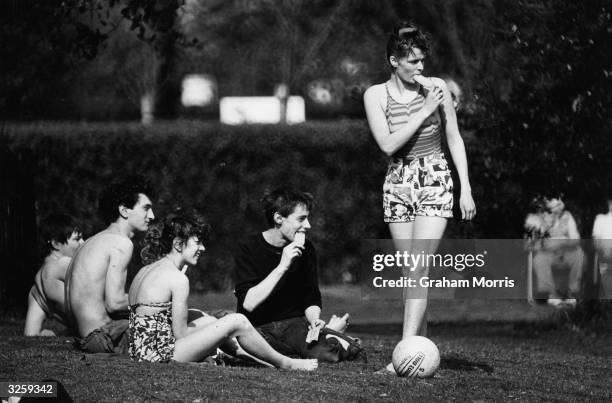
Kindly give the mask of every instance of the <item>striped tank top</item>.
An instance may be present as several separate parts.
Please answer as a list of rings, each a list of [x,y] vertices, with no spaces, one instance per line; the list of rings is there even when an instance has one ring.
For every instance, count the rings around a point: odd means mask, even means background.
[[[417,130],[407,143],[392,156],[395,158],[406,158],[410,160],[423,157],[435,153],[441,153],[441,122],[439,113],[437,112],[430,115]],[[391,97],[387,84],[385,84],[387,95],[387,106],[385,112],[391,135],[398,130],[409,121],[410,115],[420,110],[424,106],[425,95],[423,87],[421,86],[417,95],[412,101],[406,104],[400,103],[396,101]]]

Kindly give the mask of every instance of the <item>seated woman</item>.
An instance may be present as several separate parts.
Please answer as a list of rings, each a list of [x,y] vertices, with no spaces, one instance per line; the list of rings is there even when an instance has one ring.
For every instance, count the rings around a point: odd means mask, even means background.
[[[188,324],[188,313],[187,300],[189,292],[189,282],[182,269],[185,265],[194,266],[205,249],[202,242],[207,237],[209,229],[196,215],[172,218],[166,222],[162,231],[160,241],[161,251],[166,254],[157,261],[142,268],[135,277],[129,291],[130,316],[129,321],[129,354],[133,361],[166,362],[172,360],[183,362],[195,362],[215,353],[217,347],[224,345],[232,346],[244,355],[250,355],[256,360],[279,368],[297,370],[315,370],[319,362],[311,359],[293,359],[282,355],[273,349],[254,328],[244,315],[238,314],[230,314],[218,319],[206,316]],[[238,347],[233,339],[237,340]]]

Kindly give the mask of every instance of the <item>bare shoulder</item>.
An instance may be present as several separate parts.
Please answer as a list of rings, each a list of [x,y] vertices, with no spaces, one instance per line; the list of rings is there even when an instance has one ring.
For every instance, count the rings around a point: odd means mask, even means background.
[[[381,84],[376,84],[369,87],[364,93],[364,100],[368,101],[369,100],[373,100],[380,101],[386,94],[385,83],[379,83]]]
[[[41,269],[42,275],[45,279],[52,278],[56,278],[62,280],[65,278],[66,272],[72,260],[69,256],[63,256],[56,260],[45,261],[45,263]]]
[[[129,253],[133,252],[133,244],[130,238],[123,235],[111,233],[105,233],[100,240],[103,244],[107,246],[111,250],[116,250],[120,252]]]
[[[160,260],[140,270],[142,271],[149,267],[149,271],[154,271],[157,273],[156,277],[161,280],[165,283],[172,286],[181,286],[188,285],[189,281],[186,275],[177,269],[171,261],[167,259],[160,259]]]
[[[102,231],[89,238],[81,247],[76,255],[87,255],[92,253],[96,254],[101,253],[109,253],[117,250],[122,252],[131,253],[133,249],[133,242],[126,236],[106,231]]]
[[[174,271],[172,275],[172,284],[178,287],[184,288],[185,287],[189,288],[189,280],[187,276],[174,268],[172,270]]]

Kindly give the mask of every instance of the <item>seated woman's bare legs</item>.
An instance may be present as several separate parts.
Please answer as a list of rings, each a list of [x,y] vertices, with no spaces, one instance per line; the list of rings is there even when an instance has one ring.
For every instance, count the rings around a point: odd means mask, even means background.
[[[260,364],[269,367],[273,367],[275,366],[254,356],[250,354],[245,350],[241,346],[236,337],[234,337],[225,339],[219,347],[223,352],[232,356],[239,358],[243,360],[252,362]]]
[[[317,360],[307,359],[293,359],[280,354],[272,348],[256,330],[243,314],[230,314],[202,327],[185,337],[177,340],[175,345],[174,360],[184,362],[197,361],[208,355],[229,339],[236,337],[241,347],[252,356],[279,368],[297,370],[315,370],[318,365]]]
[[[253,356],[244,350],[240,345],[235,337],[231,337],[224,340],[218,347],[220,349],[225,353],[235,357],[270,367],[274,366]],[[200,316],[189,322],[188,327],[203,327],[217,321],[217,318],[208,314],[203,311],[191,308],[189,310],[190,315],[194,317]]]

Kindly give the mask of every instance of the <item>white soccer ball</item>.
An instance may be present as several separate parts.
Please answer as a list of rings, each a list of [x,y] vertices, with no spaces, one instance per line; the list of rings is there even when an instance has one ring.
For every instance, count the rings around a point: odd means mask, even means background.
[[[425,337],[419,336],[412,336],[399,342],[395,348],[392,355],[392,363],[397,375],[401,377],[415,377],[420,378],[431,377],[439,367],[440,361],[440,356],[438,348],[432,341]]]

